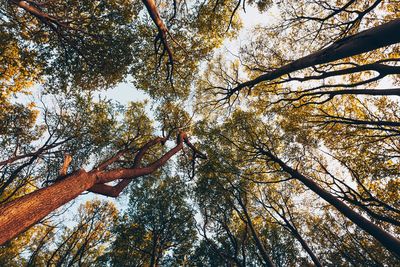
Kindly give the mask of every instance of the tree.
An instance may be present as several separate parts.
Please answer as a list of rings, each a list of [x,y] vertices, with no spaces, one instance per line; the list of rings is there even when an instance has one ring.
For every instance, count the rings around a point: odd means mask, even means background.
[[[117,218],[117,209],[112,203],[102,202],[98,200],[94,200],[80,205],[73,226],[62,225],[62,223],[48,220],[43,224],[34,226],[14,240],[6,245],[2,247],[2,255],[1,260],[3,265],[15,266],[76,265],[76,264],[88,266],[94,264],[107,250],[108,244],[113,237],[111,230]]]
[[[301,258],[295,258],[299,254],[295,245],[294,238],[278,225],[278,228],[268,215],[264,215],[265,211],[259,212],[257,198],[254,197],[263,182],[258,182],[257,171],[251,176],[246,173],[252,173],[251,160],[244,152],[231,147],[227,148],[223,133],[218,129],[214,134],[209,132],[205,135],[211,138],[221,138],[217,147],[203,147],[203,149],[213,151],[210,155],[209,160],[199,171],[199,179],[196,190],[199,205],[204,217],[204,225],[200,230],[201,235],[205,238],[210,248],[213,249],[229,262],[230,261],[242,266],[252,265],[279,266],[291,265],[300,260],[306,262]],[[257,184],[253,183],[257,179]]]
[[[133,188],[134,208],[118,223],[115,248],[122,256],[110,253],[101,258],[103,264],[178,264],[242,266],[333,265],[398,265],[400,212],[398,188],[399,182],[399,64],[398,3],[394,1],[368,0],[358,1],[292,1],[151,1],[136,2],[122,1],[69,2],[66,8],[61,2],[9,1],[1,9],[1,24],[5,29],[0,42],[10,50],[1,54],[0,78],[6,89],[1,96],[1,117],[8,123],[0,129],[2,149],[0,190],[3,207],[2,212],[20,215],[26,227],[46,214],[86,190],[110,196],[118,196],[133,179],[138,183]],[[160,215],[171,207],[193,217],[193,211],[188,212],[186,198],[195,209],[199,239],[194,248],[174,230],[169,232],[179,239],[170,251],[160,239]],[[103,99],[95,100],[89,90],[110,87],[128,77],[152,98],[157,127],[153,129],[142,102],[123,107]],[[241,26],[239,12],[248,8],[246,4],[256,6],[269,20],[248,31],[238,50],[228,54],[221,50],[215,56],[211,53],[225,40],[234,37]],[[12,97],[36,82],[45,86],[44,91],[57,93],[55,107],[43,105],[40,118],[36,107],[19,105]],[[162,177],[168,180],[187,178],[184,197],[163,186]],[[180,150],[182,156],[176,160],[178,169],[164,170],[167,175],[157,172]],[[177,145],[169,150],[157,146],[177,135]],[[40,189],[17,200],[12,198],[22,193],[32,184]],[[185,133],[195,136],[196,146],[190,143]],[[30,202],[37,198],[41,204],[31,209]],[[175,216],[173,223],[184,225],[181,217]],[[208,161],[197,161],[205,157],[197,148],[209,155]],[[115,68],[104,68],[104,63],[115,64]],[[165,203],[159,200],[158,195],[170,199]],[[191,219],[186,226],[191,229],[194,223]],[[130,243],[135,251],[124,249]],[[125,218],[135,224],[124,224]],[[134,240],[123,240],[128,234]],[[195,105],[186,99],[195,99]],[[10,223],[7,216],[0,217]],[[174,239],[163,233],[166,239]]]
[[[135,266],[144,265],[153,266],[166,265],[170,266],[175,265],[185,265],[192,251],[193,246],[197,239],[196,235],[194,215],[193,211],[187,202],[187,194],[184,183],[179,177],[161,173],[161,174],[146,178],[132,185],[130,195],[130,200],[128,210],[126,214],[120,217],[120,223],[115,227],[116,239],[109,254],[110,262],[113,266]]]
[[[379,1],[348,1],[344,3],[331,1],[312,1],[308,7],[305,1],[285,1],[285,5],[277,5],[283,16],[271,25],[257,27],[254,32],[254,39],[242,46],[236,57],[229,63],[222,55],[213,60],[198,83],[198,111],[203,114],[204,124],[199,128],[204,143],[209,142],[210,135],[216,135],[214,141],[221,151],[239,150],[240,157],[236,158],[224,151],[222,158],[226,158],[229,163],[212,169],[218,173],[233,164],[233,173],[258,184],[266,183],[277,184],[281,183],[296,184],[296,189],[304,186],[332,205],[361,228],[381,242],[386,249],[395,253],[399,244],[398,235],[398,205],[391,198],[382,196],[378,187],[389,192],[392,185],[397,183],[396,172],[392,167],[398,152],[397,145],[398,131],[397,98],[397,88],[380,89],[377,85],[385,77],[390,79],[393,87],[398,81],[398,40],[391,39],[391,32],[385,30],[398,23],[396,16],[393,17],[393,4]],[[227,107],[232,113],[222,118],[213,114]],[[273,194],[275,199],[266,205],[271,208],[278,195]],[[365,43],[360,40],[372,40],[377,37],[376,41]],[[229,145],[221,142],[221,138],[226,139]],[[207,153],[216,153],[214,148]],[[369,244],[374,242],[365,240]]]
[[[143,167],[141,165],[142,160],[153,147],[160,143],[164,144],[168,138],[151,137],[151,122],[146,117],[143,110],[144,106],[139,104],[133,104],[125,113],[125,119],[118,128],[118,135],[113,136],[115,141],[107,140],[107,136],[113,132],[105,131],[103,136],[99,135],[102,131],[113,128],[107,113],[101,113],[97,109],[93,115],[97,120],[90,131],[95,131],[93,137],[101,142],[99,147],[95,150],[96,139],[89,139],[87,145],[77,138],[80,142],[71,144],[79,147],[69,149],[73,159],[75,151],[77,166],[88,161],[91,153],[101,155],[100,160],[90,172],[83,169],[75,169],[66,174],[46,173],[48,175],[53,176],[48,185],[27,195],[2,205],[1,218],[2,243],[8,240],[38,221],[57,208],[73,199],[85,191],[89,191],[109,196],[115,197],[135,178],[150,174],[165,164],[171,157],[182,149],[185,143],[200,157],[205,157],[202,153],[196,150],[184,132],[177,133],[177,145],[166,152],[158,154],[154,161]],[[110,186],[105,183],[123,179],[114,186]],[[107,108],[106,103],[99,103],[99,108]],[[126,162],[118,163],[121,158],[125,158]],[[105,128],[96,128],[105,123]],[[61,168],[67,170],[68,165]],[[76,125],[82,130],[82,125]],[[72,116],[68,118],[77,119]],[[80,137],[88,137],[84,135]]]
[[[182,133],[178,136],[177,145],[156,161],[145,167],[121,168],[108,171],[103,170],[119,157],[114,157],[103,163],[92,171],[88,172],[82,169],[71,174],[67,177],[45,188],[36,191],[2,206],[1,217],[1,223],[2,235],[1,244],[15,236],[41,219],[55,209],[68,202],[87,190],[109,196],[117,197],[122,190],[132,179],[150,174],[165,164],[168,159],[182,149],[184,142],[189,143],[186,134]],[[140,162],[140,159],[147,149],[153,145],[165,141],[161,137],[150,141],[137,152],[136,162]],[[106,185],[107,182],[123,179],[115,186]]]
[[[54,240],[55,231],[55,227],[50,220],[44,219],[41,223],[35,225],[9,242],[4,245],[0,246],[1,250],[0,255],[0,264],[6,266],[28,266],[32,264],[31,259],[36,258],[38,254],[45,249],[46,245]],[[23,188],[29,192],[20,192],[17,194],[13,194],[11,198],[16,198],[28,193],[35,188],[31,188],[25,187]],[[8,193],[2,196],[8,197]]]
[[[31,79],[35,78],[35,73],[42,77],[46,77],[47,83],[54,90],[61,90],[67,86],[87,88],[106,87],[120,81],[126,72],[128,63],[132,60],[131,53],[128,48],[134,37],[134,32],[128,26],[136,16],[138,11],[130,1],[115,1],[107,2],[99,1],[88,3],[84,1],[79,1],[42,3],[34,1],[22,1],[4,0],[1,5],[2,21],[2,28],[8,37],[1,40],[15,46],[16,50],[14,60],[21,61],[20,68]],[[25,66],[24,61],[30,63]]]
[[[318,75],[301,78],[292,78],[291,75],[294,72],[319,65],[325,64],[375,50],[390,45],[398,43],[400,39],[393,37],[392,33],[397,29],[400,21],[396,19],[386,23],[339,40],[333,43],[329,46],[323,49],[313,53],[282,66],[274,67],[269,71],[255,78],[242,83],[235,74],[230,75],[220,70],[219,76],[220,81],[228,84],[226,85],[213,85],[212,83],[206,87],[206,92],[211,91],[214,95],[221,96],[214,101],[218,102],[225,102],[229,103],[234,96],[238,97],[239,92],[247,88],[250,90],[257,85],[263,82],[270,82],[274,83],[273,81],[287,75],[289,78],[278,83],[294,81],[302,81],[323,79],[335,76],[365,71],[373,70],[377,71],[381,74],[375,78],[359,84],[354,84],[353,86],[365,84],[382,78],[388,75],[400,73],[398,67],[387,66],[378,62],[367,65],[351,67],[329,72],[317,70]],[[314,91],[321,88],[317,87],[306,91],[294,100],[300,99],[306,96],[315,96],[327,95],[332,99],[335,95],[344,94],[357,94],[358,92],[351,91],[332,92],[315,92],[309,93],[309,91]],[[390,89],[387,95],[396,94],[396,91],[391,92]],[[393,61],[396,63],[397,59],[385,60],[388,62]],[[385,93],[376,91],[375,94],[380,95]],[[366,91],[361,94],[368,94]]]
[[[267,125],[251,112],[237,112],[224,124],[207,132],[208,135],[215,134],[220,137],[225,138],[230,148],[224,148],[229,151],[240,150],[240,158],[236,158],[239,164],[248,159],[249,168],[244,172],[268,173],[269,168],[271,173],[280,173],[285,178],[269,178],[271,183],[293,179],[297,180],[320,197],[329,203],[359,227],[374,237],[388,250],[394,253],[397,253],[398,240],[395,235],[384,230],[352,209],[352,208],[325,189],[312,179],[300,173],[299,166],[308,166],[305,170],[311,177],[315,177],[310,172],[313,168],[313,161],[298,161],[296,157],[296,153],[301,153],[301,151],[296,151],[296,144],[294,140],[291,140],[290,135],[284,137],[284,132],[280,134],[278,130],[274,130],[271,125]],[[292,144],[293,150],[291,155],[297,166],[295,170],[285,162],[277,156],[277,153],[284,153],[288,144]],[[237,169],[240,165],[233,163],[233,171],[240,175],[244,170]],[[327,178],[331,176],[331,173],[326,173]],[[232,160],[230,156],[223,156],[228,158]],[[214,169],[215,172],[218,173],[218,169]],[[261,166],[266,163],[266,167]],[[304,159],[304,155],[300,158]]]
[[[168,97],[187,97],[189,90],[188,84],[192,82],[200,60],[209,55],[215,47],[219,46],[225,37],[232,36],[234,32],[225,33],[229,23],[234,29],[238,28],[237,20],[230,19],[230,7],[234,5],[233,1],[215,6],[211,3],[202,4],[196,1],[192,1],[190,11],[183,2],[155,2],[151,0],[137,1],[124,0],[87,2],[83,1],[54,1],[47,3],[32,1],[2,0],[1,10],[3,35],[2,46],[13,49],[2,53],[6,71],[1,73],[1,79],[5,82],[19,81],[8,88],[6,94],[24,90],[34,82],[44,83],[46,91],[61,92],[71,89],[98,90],[112,87],[132,75],[136,86],[159,98],[167,96],[158,88],[166,88],[170,93]],[[150,16],[141,16],[142,11],[146,12]],[[158,6],[164,6],[160,11]],[[203,41],[207,36],[207,42]],[[190,56],[190,60],[184,58]],[[14,75],[17,70],[18,76]]]
[[[76,219],[76,224],[72,227],[63,226],[60,236],[57,241],[53,243],[55,246],[47,251],[41,251],[42,253],[46,252],[46,254],[41,256],[35,264],[39,264],[41,259],[43,265],[84,265],[89,266],[95,264],[98,260],[107,250],[108,243],[112,240],[113,236],[111,231],[113,226],[117,219],[117,209],[112,203],[96,200],[80,205]]]
[[[196,249],[193,255],[190,259],[190,262],[195,266],[211,266],[213,267],[227,265],[223,257],[220,254],[219,256],[218,252],[212,247],[216,245],[209,245],[209,241],[203,240],[199,241],[201,242],[196,246]]]
[[[257,201],[273,219],[275,221],[284,228],[288,230],[297,240],[312,260],[315,266],[322,266],[320,261],[311,248],[308,243],[303,237],[298,226],[296,226],[296,222],[294,222],[298,220],[293,212],[294,205],[289,196],[290,193],[283,190],[279,190],[279,197],[275,190],[271,190],[268,187],[264,189],[259,198],[256,197]],[[282,194],[285,192],[287,195]]]

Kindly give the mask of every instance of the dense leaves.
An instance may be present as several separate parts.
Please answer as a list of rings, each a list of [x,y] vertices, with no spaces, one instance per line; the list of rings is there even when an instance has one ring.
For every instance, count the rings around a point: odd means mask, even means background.
[[[131,189],[129,205],[127,213],[120,218],[120,222],[116,227],[116,239],[112,246],[112,250],[109,254],[110,261],[113,266],[140,266],[147,265],[151,266],[158,265],[169,266],[184,265],[188,260],[189,255],[197,238],[196,236],[194,215],[193,211],[185,200],[187,193],[182,182],[179,177],[173,177],[166,175],[162,175],[147,178],[133,185]]]
[[[87,189],[92,192],[115,197],[131,182],[126,203],[118,203],[121,212],[111,204],[94,201],[80,207],[74,227],[58,225],[56,213],[4,245],[0,257],[1,264],[9,266],[34,265],[173,266],[397,266],[400,262],[400,221],[399,168],[400,164],[399,53],[399,1],[364,0],[360,1],[156,1],[86,1],[48,2],[4,0],[0,8],[0,148],[0,202],[9,206],[19,197],[60,184],[86,170],[102,181]],[[97,91],[112,87],[128,79],[149,97],[149,101],[120,104],[101,96]],[[249,30],[249,18],[240,20],[245,11],[266,19]],[[18,97],[38,90],[44,95],[26,100]],[[219,48],[234,41],[234,52]],[[131,176],[117,176],[128,169]],[[135,175],[138,170],[148,175]]]

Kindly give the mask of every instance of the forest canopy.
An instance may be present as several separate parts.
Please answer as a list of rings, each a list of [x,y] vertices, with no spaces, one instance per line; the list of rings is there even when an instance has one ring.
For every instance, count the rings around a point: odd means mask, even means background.
[[[388,0],[238,0],[136,1],[128,0],[62,1],[0,0],[0,266],[396,266],[400,265],[400,65],[400,2]],[[110,89],[126,101],[119,103],[110,93]],[[133,92],[125,95],[121,85]]]

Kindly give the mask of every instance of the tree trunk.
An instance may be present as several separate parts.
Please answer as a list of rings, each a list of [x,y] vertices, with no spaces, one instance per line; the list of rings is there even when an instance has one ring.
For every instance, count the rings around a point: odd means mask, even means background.
[[[106,171],[103,169],[119,157],[114,157],[102,164],[97,168],[89,172],[80,170],[49,186],[38,190],[10,202],[4,205],[0,206],[0,246],[42,219],[51,212],[78,196],[85,191],[95,188],[93,191],[107,195],[107,189],[112,189],[112,187],[105,184],[106,183],[121,179],[132,179],[153,173],[156,170],[164,165],[169,159],[183,148],[183,143],[186,143],[194,152],[198,157],[205,158],[207,157],[195,149],[188,139],[186,133],[182,132],[178,134],[177,145],[164,154],[163,156],[148,166],[144,167],[134,167],[130,169],[123,168]],[[135,159],[135,165],[140,161],[148,147],[160,142],[162,139],[156,138],[145,145],[138,153]],[[113,189],[109,195],[113,197]],[[104,188],[97,188],[102,186]]]
[[[311,258],[315,265],[315,266],[320,267],[322,267],[322,265],[307,243],[302,237],[298,231],[292,225],[288,224],[288,226],[290,229],[290,230],[295,237],[299,242],[303,248],[308,254]]]
[[[248,213],[247,208],[243,202],[240,196],[237,198],[240,205],[246,218],[247,224],[249,225],[250,231],[255,242],[255,244],[261,255],[265,264],[269,267],[273,267],[275,266],[269,256],[266,250],[258,236],[258,234],[254,228],[249,214]]]
[[[158,243],[159,237],[158,239],[158,234],[153,232],[153,241],[151,254],[150,261],[150,267],[156,267],[157,265],[157,249]]]
[[[391,234],[380,228],[353,210],[343,202],[321,187],[311,179],[304,176],[300,173],[287,165],[281,160],[268,151],[261,149],[260,152],[269,157],[273,161],[279,164],[283,171],[291,175],[291,177],[298,180],[315,193],[328,202],[359,227],[378,240],[385,248],[393,253],[400,258],[400,240],[393,236]]]
[[[345,58],[357,55],[400,42],[400,19],[398,18],[386,23],[342,39],[335,42],[331,45],[323,49],[296,60],[279,68],[261,75],[254,79],[240,84],[228,92],[231,95],[240,90],[247,87],[251,87],[263,81],[271,81],[287,74],[313,66],[320,64],[324,64]]]
[[[55,183],[52,185],[38,190],[1,206],[0,211],[0,244],[3,244],[42,219],[51,212],[73,199],[94,185],[96,181],[96,176],[83,170],[80,170],[65,179]]]

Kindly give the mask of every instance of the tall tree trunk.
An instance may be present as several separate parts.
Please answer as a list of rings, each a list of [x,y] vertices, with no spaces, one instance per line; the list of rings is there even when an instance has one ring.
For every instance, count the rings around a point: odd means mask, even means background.
[[[40,189],[6,204],[0,207],[0,244],[3,244],[39,221],[51,212],[66,203],[75,198],[83,192],[95,184],[96,180],[96,176],[90,174],[83,170],[80,170],[67,178],[45,188]]]
[[[288,224],[290,231],[299,242],[303,248],[308,254],[314,263],[316,267],[322,267],[322,265],[319,260],[311,249],[308,245],[306,241],[305,241],[297,230],[297,229],[292,226],[293,225]]]
[[[290,167],[281,160],[268,151],[261,149],[260,148],[260,152],[268,157],[273,161],[280,165],[283,171],[291,175],[291,177],[300,181],[307,187],[329,203],[333,206],[354,223],[359,227],[378,240],[385,248],[393,253],[398,257],[400,257],[400,240],[376,225],[353,210],[343,202],[334,196],[329,192],[321,187],[311,179],[303,175]]]
[[[237,199],[242,209],[244,214],[251,233],[256,246],[259,251],[264,262],[268,267],[273,267],[275,266],[269,256],[264,246],[258,236],[258,234],[255,229],[249,214],[248,213],[246,205],[243,202],[240,196]]]
[[[331,45],[323,49],[296,60],[288,64],[274,70],[261,75],[254,79],[241,83],[237,86],[229,91],[229,95],[232,95],[236,92],[244,88],[248,87],[250,88],[259,83],[265,81],[271,81],[287,74],[313,66],[320,64],[324,64],[345,58],[357,55],[400,42],[400,18],[398,18],[386,23],[350,36],[344,38],[335,42]]]
[[[153,231],[153,241],[151,254],[150,261],[150,267],[156,267],[157,265],[157,253],[158,249],[157,248],[159,239],[158,237],[158,233],[154,233]]]
[[[183,148],[183,143],[185,143],[196,153],[198,157],[207,158],[203,154],[195,149],[188,139],[185,133],[181,132],[178,136],[177,141],[177,145],[164,154],[163,156],[148,166],[144,167],[136,167],[129,169],[124,168],[105,171],[105,167],[115,161],[119,157],[114,157],[102,164],[97,168],[89,172],[80,170],[49,186],[38,190],[5,204],[0,207],[0,246],[42,219],[51,212],[78,196],[85,191],[96,188],[95,192],[99,191],[102,194],[107,195],[107,190],[113,187],[104,184],[106,183],[121,179],[131,179],[150,174],[162,166],[175,154]],[[135,165],[138,165],[136,161],[141,159],[144,152],[151,146],[163,140],[158,138],[151,141],[142,148],[138,153],[135,159]],[[111,189],[110,197],[114,195]]]

